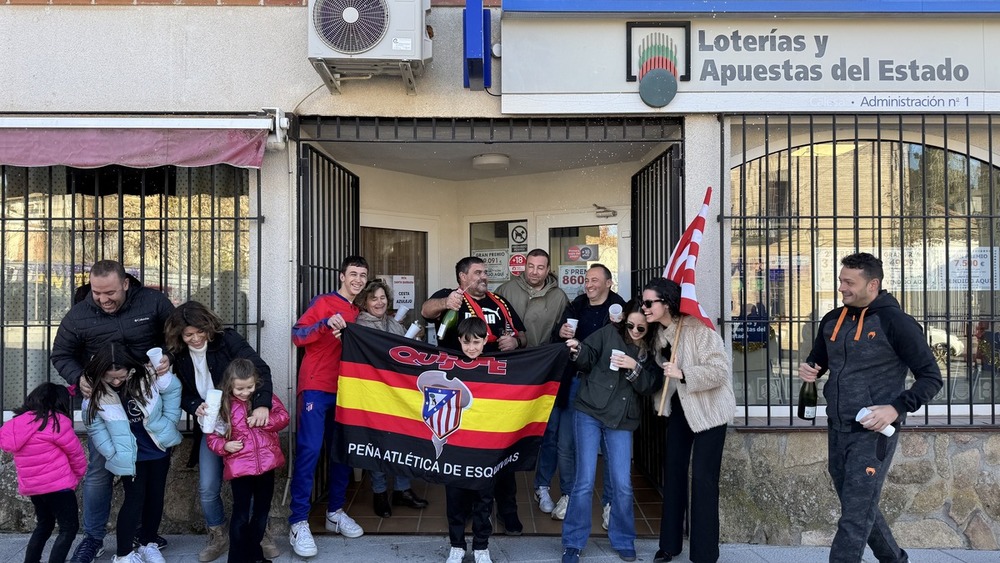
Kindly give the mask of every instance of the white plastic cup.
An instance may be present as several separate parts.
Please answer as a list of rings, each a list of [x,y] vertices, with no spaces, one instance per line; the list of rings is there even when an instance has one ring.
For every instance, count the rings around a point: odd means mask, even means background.
[[[206,401],[207,407],[205,416],[203,417],[202,426],[203,433],[208,434],[214,432],[218,420],[222,397],[222,391],[217,389],[212,389],[207,392]]]
[[[871,412],[867,407],[863,407],[859,411],[856,416],[856,421],[861,422],[861,420],[870,414]],[[895,432],[895,427],[890,424],[879,432],[887,437],[891,437]]]
[[[578,319],[573,318],[569,318],[565,320],[567,324],[569,324],[573,333],[571,336],[575,336],[575,333],[577,329],[578,323]]]
[[[155,347],[148,350],[146,354],[150,361],[152,366],[154,369],[158,368],[163,356],[162,348],[158,347]]]
[[[410,310],[408,306],[402,305],[397,311],[394,318],[397,322],[401,322],[408,312]]]
[[[405,337],[411,339],[415,337],[420,330],[420,326],[418,322],[414,321],[409,327],[406,333],[405,332]]]
[[[611,321],[617,323],[621,322],[623,319],[623,307],[619,304],[612,304],[609,308],[609,316]]]
[[[624,356],[626,352],[616,349],[612,349],[611,354],[611,358],[612,360],[610,364],[610,369],[614,371],[619,371],[619,366],[615,365],[613,361],[614,357],[619,356]]]

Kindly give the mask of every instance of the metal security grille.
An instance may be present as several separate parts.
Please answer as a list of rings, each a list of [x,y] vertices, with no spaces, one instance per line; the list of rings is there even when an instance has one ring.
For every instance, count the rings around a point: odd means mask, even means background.
[[[682,149],[681,144],[675,144],[633,176],[631,193],[632,207],[632,246],[633,282],[632,295],[641,297],[641,287],[651,278],[661,275],[669,255],[681,232],[681,205],[683,168]],[[657,415],[652,401],[647,398],[642,403],[640,424],[634,435],[634,462],[637,468],[659,487],[661,481],[666,425],[663,418]]]
[[[219,165],[199,168],[166,167],[137,169],[115,166],[84,170],[61,166],[30,168],[0,166],[0,267],[3,271],[3,298],[0,302],[0,372],[3,382],[0,400],[5,411],[20,405],[26,393],[43,381],[62,381],[49,362],[51,344],[62,317],[75,302],[77,289],[88,281],[87,271],[96,260],[117,259],[143,284],[163,291],[176,305],[193,298],[213,308],[227,325],[239,329],[255,347],[259,344],[260,303],[259,262],[260,230],[254,226],[261,220],[251,210],[251,190],[260,201],[259,173],[254,186],[248,170]]]
[[[730,192],[723,194],[724,221],[731,238],[723,243],[723,261],[729,263],[731,296],[732,319],[723,324],[732,337],[735,385],[742,424],[772,426],[802,425],[793,415],[799,386],[797,367],[811,350],[818,322],[824,314],[841,303],[837,280],[842,257],[861,250],[881,257],[886,272],[883,285],[924,328],[926,339],[938,357],[946,385],[921,415],[908,417],[908,424],[939,425],[997,424],[996,366],[1000,365],[1000,300],[1000,157],[1000,126],[995,115],[745,115],[728,118],[731,152]]]
[[[359,177],[341,166],[311,145],[301,144],[300,150],[299,221],[299,313],[304,312],[313,296],[336,291],[339,286],[339,265],[344,258],[359,251],[360,231]]]
[[[314,296],[335,291],[339,288],[339,265],[345,257],[359,252],[360,240],[359,177],[349,171],[309,144],[301,143],[299,149],[298,222],[298,303],[299,315],[304,312]],[[324,449],[319,458],[312,495],[313,502],[326,493],[329,461]],[[300,348],[298,359],[301,364],[302,352]]]

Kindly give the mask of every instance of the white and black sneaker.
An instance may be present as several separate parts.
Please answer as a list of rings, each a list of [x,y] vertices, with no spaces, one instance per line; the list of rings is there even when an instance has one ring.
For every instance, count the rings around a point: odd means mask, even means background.
[[[291,524],[289,534],[289,540],[294,552],[301,557],[312,557],[318,554],[318,550],[307,521],[301,521]]]

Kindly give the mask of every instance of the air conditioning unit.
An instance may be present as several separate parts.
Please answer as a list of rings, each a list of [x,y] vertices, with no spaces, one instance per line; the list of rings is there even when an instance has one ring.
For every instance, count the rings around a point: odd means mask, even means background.
[[[430,0],[309,0],[308,51],[309,60],[333,92],[339,92],[341,80],[367,78],[377,75],[398,75],[403,77],[409,91],[415,92],[415,76],[419,76],[432,58],[432,42],[426,27],[426,16],[430,11]]]

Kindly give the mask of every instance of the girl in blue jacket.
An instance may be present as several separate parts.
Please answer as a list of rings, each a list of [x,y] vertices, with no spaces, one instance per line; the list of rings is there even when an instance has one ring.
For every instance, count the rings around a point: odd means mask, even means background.
[[[85,368],[83,375],[94,391],[82,407],[86,413],[88,436],[106,461],[106,468],[121,479],[125,493],[125,499],[117,517],[117,548],[113,563],[164,563],[156,542],[156,535],[162,517],[165,486],[170,459],[170,448],[182,442],[176,426],[180,416],[181,384],[169,371],[160,377],[120,344],[107,344],[99,350]],[[137,527],[140,546],[133,551],[131,538],[136,537]]]

